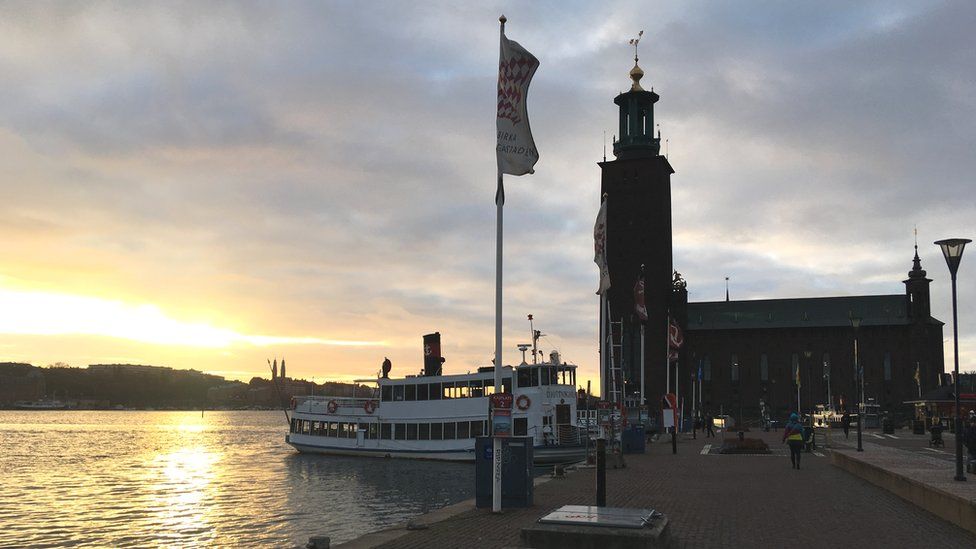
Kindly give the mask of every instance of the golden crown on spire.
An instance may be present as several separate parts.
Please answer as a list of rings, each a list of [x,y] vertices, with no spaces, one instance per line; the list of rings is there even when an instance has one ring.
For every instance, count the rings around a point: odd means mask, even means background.
[[[644,75],[644,71],[638,66],[638,53],[637,48],[644,32],[642,29],[636,38],[630,39],[629,43],[635,47],[635,65],[629,74],[633,81],[632,86],[630,91],[644,91],[639,82]]]

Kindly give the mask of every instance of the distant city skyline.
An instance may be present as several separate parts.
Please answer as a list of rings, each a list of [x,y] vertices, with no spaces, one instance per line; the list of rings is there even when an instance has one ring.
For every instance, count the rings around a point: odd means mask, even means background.
[[[545,353],[555,348],[598,386],[598,304],[591,228],[599,205],[600,161],[617,129],[614,96],[628,87],[634,49],[627,41],[644,29],[639,48],[644,87],[661,95],[655,111],[672,167],[674,266],[686,278],[691,301],[724,301],[727,276],[732,299],[900,294],[913,257],[914,230],[932,288],[932,315],[946,323],[946,364],[952,363],[949,273],[934,239],[976,236],[976,160],[975,5],[963,2],[879,2],[806,5],[680,2],[383,4],[3,4],[0,16],[0,361],[84,365],[117,362],[191,368],[239,380],[270,375],[265,360],[286,357],[290,376],[340,381],[373,377],[388,356],[396,377],[422,369],[422,334],[441,331],[446,374],[489,366],[494,350],[494,120],[498,51],[498,15],[507,15],[506,33],[541,60],[526,102],[540,159],[534,175],[506,178],[504,362],[519,363],[518,343],[530,342],[527,314],[533,314]],[[963,256],[958,278],[961,370],[976,368],[976,252],[975,248]]]

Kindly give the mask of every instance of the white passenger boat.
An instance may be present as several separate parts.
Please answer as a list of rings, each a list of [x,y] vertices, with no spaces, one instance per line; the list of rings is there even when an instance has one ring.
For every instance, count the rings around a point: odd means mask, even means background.
[[[475,438],[489,434],[489,397],[494,391],[494,367],[484,367],[470,374],[409,376],[400,379],[378,378],[375,394],[367,398],[317,396],[295,397],[287,442],[301,452],[347,455],[462,461],[474,461]],[[553,352],[549,362],[503,367],[503,391],[513,393],[512,426],[514,436],[531,436],[534,442],[534,460],[536,464],[568,463],[584,459],[584,447],[577,421],[576,366],[559,362],[559,354]]]

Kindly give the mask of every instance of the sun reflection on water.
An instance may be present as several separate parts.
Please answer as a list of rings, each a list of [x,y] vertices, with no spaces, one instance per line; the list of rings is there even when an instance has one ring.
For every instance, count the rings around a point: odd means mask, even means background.
[[[184,540],[188,537],[196,538],[197,542],[203,542],[214,537],[214,526],[211,515],[217,488],[214,481],[218,475],[222,456],[218,450],[200,443],[198,434],[208,430],[202,420],[183,417],[175,417],[174,423],[160,424],[161,436],[176,434],[183,445],[175,450],[170,445],[167,451],[154,456],[149,467],[152,474],[148,490],[157,504],[149,515],[144,518],[148,526],[166,536],[173,536]]]

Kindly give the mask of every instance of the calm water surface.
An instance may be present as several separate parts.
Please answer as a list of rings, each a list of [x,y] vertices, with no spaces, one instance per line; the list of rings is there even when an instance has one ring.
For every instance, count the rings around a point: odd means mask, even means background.
[[[206,412],[202,418],[200,412],[87,411],[0,411],[0,546],[256,546],[292,547],[304,544],[310,535],[331,535],[334,544],[403,521],[412,516],[474,496],[474,469],[472,465],[375,458],[348,458],[301,455],[283,442],[287,429],[282,412]]]

